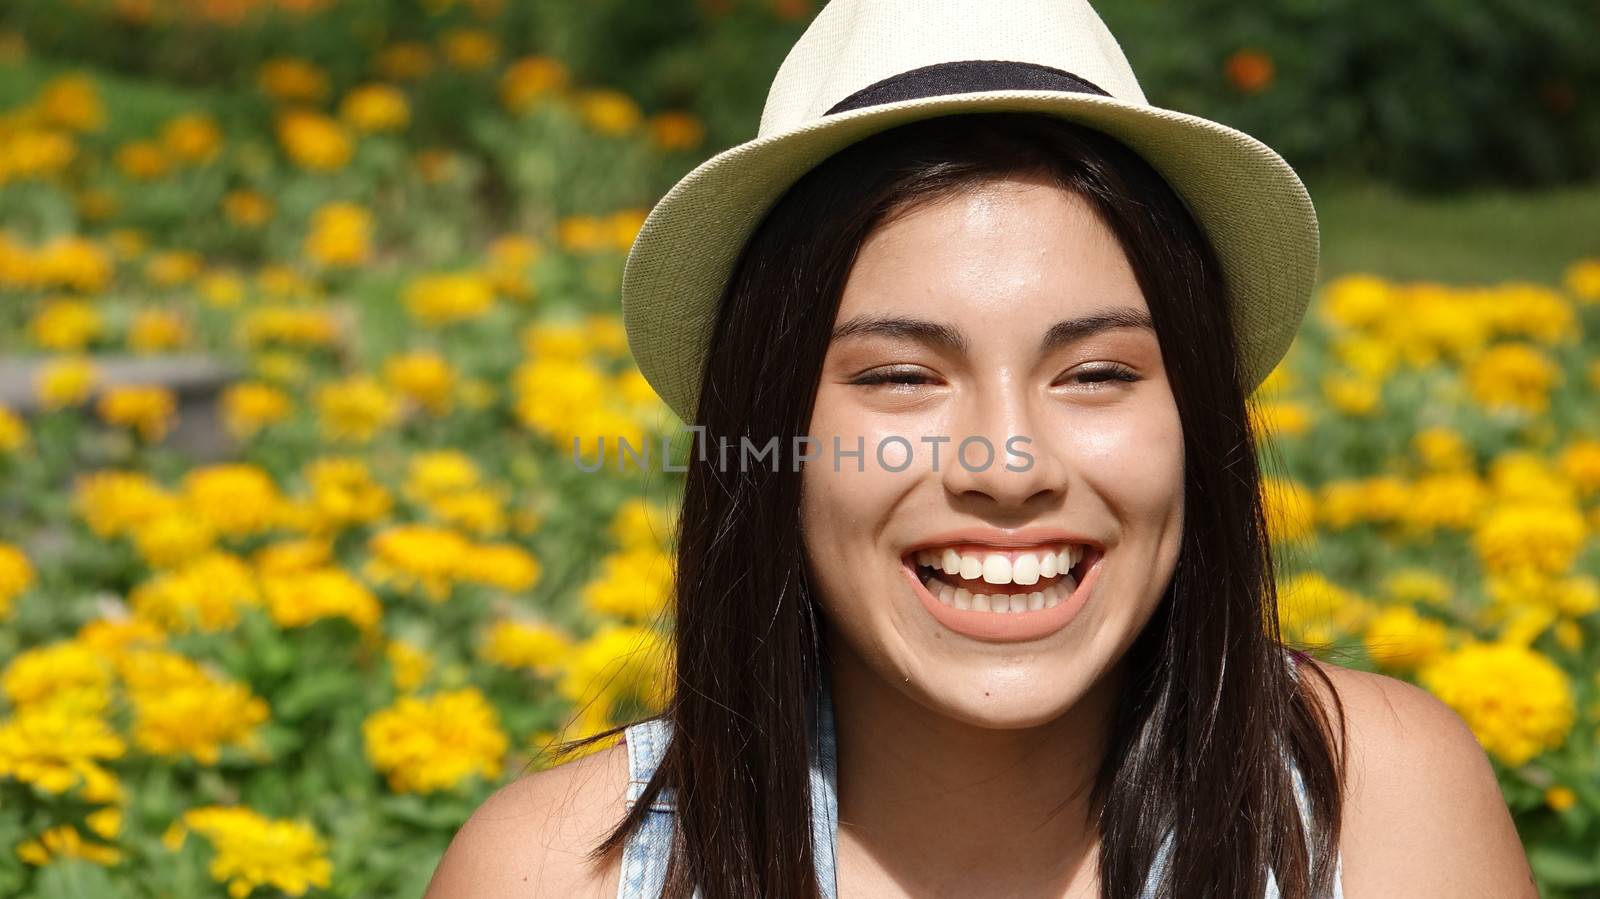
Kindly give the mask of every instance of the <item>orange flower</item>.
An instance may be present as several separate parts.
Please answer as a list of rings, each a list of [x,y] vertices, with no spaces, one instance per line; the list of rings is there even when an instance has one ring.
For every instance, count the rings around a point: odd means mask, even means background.
[[[1231,54],[1227,59],[1224,66],[1225,74],[1234,87],[1242,92],[1253,94],[1265,89],[1273,81],[1275,69],[1272,59],[1261,51],[1250,49],[1241,49]]]

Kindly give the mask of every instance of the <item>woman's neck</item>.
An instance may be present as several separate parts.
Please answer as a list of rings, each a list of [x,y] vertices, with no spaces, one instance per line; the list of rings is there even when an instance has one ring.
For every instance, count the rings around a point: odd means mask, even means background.
[[[843,897],[1003,895],[1046,898],[1098,895],[1098,836],[1090,813],[1089,794],[1100,763],[1121,669],[1103,679],[1071,710],[1046,725],[1019,730],[976,727],[925,707],[884,680],[851,652],[834,650],[830,671],[838,757],[840,891]]]

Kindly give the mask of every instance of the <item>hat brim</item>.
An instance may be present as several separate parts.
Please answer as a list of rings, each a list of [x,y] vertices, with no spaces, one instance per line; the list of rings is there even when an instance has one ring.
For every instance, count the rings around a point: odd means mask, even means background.
[[[715,155],[684,176],[653,208],[640,228],[626,261],[621,284],[622,313],[630,348],[641,373],[682,420],[693,423],[709,337],[722,295],[745,243],[775,202],[802,176],[834,153],[873,134],[915,120],[967,112],[1034,111],[1075,121],[1113,136],[1140,155],[1167,180],[1208,235],[1222,265],[1234,320],[1246,390],[1254,390],[1286,353],[1303,319],[1319,271],[1320,233],[1314,206],[1299,176],[1274,150],[1247,134],[1205,118],[1098,95],[1029,90],[955,94],[883,104],[827,116],[797,128],[746,142]]]

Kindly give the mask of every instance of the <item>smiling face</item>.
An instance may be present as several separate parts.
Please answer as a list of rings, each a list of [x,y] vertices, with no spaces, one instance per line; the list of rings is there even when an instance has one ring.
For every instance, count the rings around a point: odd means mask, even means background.
[[[1007,728],[1041,725],[1065,713],[1114,667],[1153,613],[1177,563],[1183,525],[1184,452],[1180,421],[1154,330],[1136,324],[1148,320],[1148,307],[1120,244],[1083,199],[1041,178],[1015,175],[915,209],[883,225],[866,240],[844,287],[808,430],[821,454],[803,468],[801,522],[807,559],[835,648],[926,707],[982,727]]]

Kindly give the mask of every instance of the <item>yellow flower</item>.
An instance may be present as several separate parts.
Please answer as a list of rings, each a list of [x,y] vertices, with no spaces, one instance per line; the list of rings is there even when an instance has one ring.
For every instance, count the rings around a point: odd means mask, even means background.
[[[215,880],[226,884],[230,899],[245,899],[263,885],[293,896],[302,896],[312,887],[327,889],[331,883],[332,867],[326,844],[310,823],[303,820],[271,819],[244,807],[208,806],[187,811],[168,833],[168,842],[180,846],[186,828],[202,834],[213,846],[215,855],[208,869]]]
[[[433,67],[432,51],[427,45],[412,41],[400,41],[383,48],[378,54],[374,62],[376,69],[382,76],[393,80],[408,81],[420,79],[430,73]]]
[[[1476,475],[1470,472],[1425,475],[1412,485],[1410,491],[1410,502],[1400,509],[1400,519],[1416,534],[1425,534],[1441,528],[1464,530],[1470,529],[1489,502],[1489,491]]]
[[[96,81],[85,73],[72,73],[53,78],[42,87],[35,104],[43,121],[47,124],[77,132],[99,131],[105,124],[105,112]]]
[[[406,696],[369,717],[363,724],[366,752],[375,769],[384,774],[392,791],[424,793],[453,789],[475,775],[491,782],[500,778],[509,741],[500,726],[497,711],[479,691],[470,687],[424,697]]]
[[[530,56],[519,59],[508,66],[501,77],[499,89],[502,104],[509,112],[522,113],[529,111],[542,100],[566,88],[569,78],[565,65],[555,59],[543,56]]]
[[[105,329],[103,317],[91,304],[81,300],[66,298],[56,298],[44,302],[30,320],[28,327],[32,341],[41,348],[59,351],[80,351],[102,336]]]
[[[1303,541],[1315,535],[1316,514],[1313,495],[1295,482],[1273,477],[1263,478],[1262,489],[1270,539],[1275,542]]]
[[[1377,613],[1367,624],[1364,641],[1369,656],[1381,667],[1392,670],[1410,671],[1430,663],[1447,649],[1448,629],[1439,621],[1422,617],[1412,607],[1394,606]]]
[[[403,92],[389,85],[381,84],[372,84],[354,88],[341,102],[340,113],[343,120],[359,131],[368,132],[394,131],[404,129],[409,122],[410,113],[409,104]]]
[[[97,369],[87,359],[67,357],[51,361],[42,367],[36,377],[36,394],[42,406],[48,409],[59,409],[84,404],[98,379]]]
[[[611,236],[611,244],[620,252],[628,252],[647,216],[647,211],[642,209],[626,209],[615,212],[608,217],[605,223]]]
[[[1558,576],[1568,571],[1584,545],[1586,527],[1582,513],[1574,507],[1560,505],[1517,503],[1494,506],[1485,516],[1473,533],[1473,543],[1486,571],[1497,574],[1525,571]]]
[[[271,199],[257,191],[246,189],[236,189],[228,192],[223,199],[223,210],[228,219],[238,226],[249,228],[259,227],[269,221],[274,213],[275,207]]]
[[[633,99],[618,91],[609,89],[588,89],[579,92],[575,98],[576,106],[583,121],[591,128],[604,135],[615,136],[627,134],[639,127],[643,114]]]
[[[311,503],[319,531],[336,533],[350,526],[376,521],[389,514],[393,499],[383,486],[374,481],[365,463],[355,458],[326,457],[317,459],[306,466],[305,477],[311,488]]]
[[[1544,413],[1548,408],[1548,393],[1562,381],[1559,367],[1543,353],[1534,347],[1522,344],[1501,344],[1489,349],[1469,363],[1465,375],[1473,401],[1487,410],[1511,409],[1532,413]]]
[[[114,673],[107,659],[92,647],[70,640],[65,640],[23,651],[11,660],[0,677],[0,688],[16,709],[58,707],[80,714],[100,714],[109,706]]]
[[[70,134],[52,130],[25,129],[4,138],[4,145],[0,152],[0,184],[29,179],[49,179],[62,173],[78,156],[78,147]]]
[[[1571,264],[1562,276],[1565,289],[1578,298],[1581,303],[1590,304],[1600,302],[1600,258],[1580,260]]]
[[[509,668],[524,668],[545,676],[554,676],[573,648],[573,641],[563,631],[546,622],[527,622],[504,619],[493,623],[485,638],[480,654],[487,662]]]
[[[143,440],[157,442],[163,439],[177,417],[175,397],[169,389],[155,385],[120,385],[108,388],[99,398],[97,409],[99,415],[107,424],[135,429]]]
[[[100,763],[124,756],[125,745],[108,723],[97,715],[59,704],[23,708],[0,725],[0,776],[27,783],[46,793],[58,795],[81,786],[87,787],[93,779],[103,787],[114,776]]]
[[[187,323],[179,313],[164,309],[148,308],[139,310],[135,315],[129,327],[128,343],[130,348],[139,353],[153,353],[180,348],[187,342],[189,335]]]
[[[250,439],[264,427],[282,420],[292,412],[292,401],[287,393],[269,385],[256,382],[244,382],[228,386],[221,395],[222,416],[225,427],[236,439]]]
[[[412,502],[426,504],[455,493],[473,489],[479,485],[481,476],[477,466],[470,456],[456,450],[438,450],[413,454],[408,464],[405,493]]]
[[[670,544],[675,525],[673,509],[641,498],[633,498],[623,502],[618,508],[611,523],[610,532],[624,550],[654,549],[665,548]]]
[[[1319,312],[1326,321],[1348,328],[1371,328],[1386,317],[1395,306],[1391,285],[1377,276],[1356,274],[1339,277],[1329,282],[1322,290],[1319,305]]]
[[[1424,568],[1403,568],[1395,571],[1383,580],[1383,591],[1392,602],[1407,604],[1418,604],[1438,607],[1446,605],[1454,594],[1454,588],[1446,578]]]
[[[1557,812],[1564,812],[1576,806],[1577,798],[1573,790],[1565,786],[1557,785],[1547,789],[1544,794],[1544,799],[1548,807]]]
[[[368,588],[343,569],[328,567],[285,574],[264,576],[262,586],[262,594],[269,612],[275,623],[284,628],[304,627],[322,618],[343,617],[362,630],[370,633],[377,626],[382,613],[377,599]]]
[[[144,474],[130,472],[102,471],[80,476],[75,487],[73,502],[74,508],[97,537],[110,538],[125,535],[174,510],[178,501],[157,483]]]
[[[434,414],[441,415],[449,412],[457,380],[456,371],[444,357],[432,351],[417,351],[388,358],[384,364],[384,376],[390,387],[414,403]]]
[[[231,629],[238,624],[243,608],[260,604],[260,592],[254,573],[244,561],[229,553],[212,552],[161,573],[134,588],[129,597],[129,605],[136,616],[170,633],[214,633]]]
[[[427,509],[430,516],[441,523],[481,536],[501,534],[506,530],[507,520],[504,503],[498,491],[487,489],[472,489],[440,496],[428,502]]]
[[[307,538],[276,542],[257,550],[252,557],[252,561],[259,573],[266,575],[279,575],[311,570],[327,566],[332,558],[331,546],[326,539]]]
[[[36,580],[36,573],[28,557],[18,548],[10,544],[0,542],[0,618],[8,617],[11,613],[16,599],[32,587]]]
[[[118,169],[131,178],[148,181],[160,178],[170,170],[172,162],[161,144],[148,140],[135,140],[121,145],[115,153],[115,162]]]
[[[368,546],[371,556],[364,573],[375,581],[391,584],[405,590],[418,590],[431,601],[441,602],[449,597],[451,589],[461,573],[464,559],[471,549],[470,541],[453,531],[424,525],[397,525],[381,531],[370,540]]]
[[[215,548],[216,534],[206,523],[184,510],[175,508],[172,512],[160,515],[147,524],[133,531],[131,535],[134,543],[144,561],[153,568],[165,568],[186,562],[208,553]]]
[[[704,138],[704,128],[696,117],[687,112],[672,110],[660,112],[651,118],[649,124],[650,137],[654,145],[666,151],[692,150],[699,146]]]
[[[371,250],[372,215],[367,209],[357,204],[339,201],[323,205],[313,215],[310,234],[306,238],[304,251],[313,260],[326,267],[349,267],[359,265],[367,261]]]
[[[487,278],[475,271],[427,275],[417,278],[406,288],[404,301],[410,314],[427,325],[445,325],[480,317],[490,309],[494,300],[494,290]]]
[[[1355,481],[1332,481],[1324,484],[1319,490],[1315,505],[1319,523],[1333,529],[1344,529],[1361,522],[1384,523],[1399,519],[1410,498],[1409,485],[1397,478],[1385,476]]]
[[[1420,683],[1460,714],[1486,749],[1506,765],[1518,766],[1545,751],[1561,747],[1575,721],[1575,699],[1566,674],[1548,658],[1533,650],[1512,643],[1470,644],[1446,655],[1419,671]]]
[[[324,98],[329,90],[329,79],[321,69],[306,60],[297,58],[277,58],[266,62],[259,68],[257,79],[259,87],[272,98],[281,102],[298,102],[315,103]]]
[[[1475,463],[1472,448],[1457,430],[1435,426],[1418,431],[1413,437],[1411,443],[1412,449],[1425,467],[1437,472],[1458,472],[1472,469]]]
[[[1557,462],[1563,474],[1585,497],[1600,494],[1600,440],[1579,438],[1572,441],[1561,453]]]
[[[323,172],[340,169],[348,163],[354,152],[354,142],[346,130],[338,121],[318,113],[302,110],[295,110],[281,114],[277,123],[277,136],[285,152],[294,163],[309,170]]]
[[[1340,634],[1359,633],[1374,614],[1373,604],[1368,600],[1333,583],[1319,573],[1298,574],[1277,586],[1279,626],[1286,640],[1311,644],[1324,644]]]
[[[434,664],[432,657],[427,651],[411,643],[399,639],[389,641],[385,653],[391,668],[393,685],[396,690],[403,693],[413,692],[424,683]]]
[[[206,275],[199,284],[200,294],[207,304],[214,308],[232,308],[238,306],[244,298],[245,284],[238,275],[228,272],[216,272]]]
[[[114,866],[120,864],[124,857],[122,851],[115,847],[86,842],[73,824],[67,823],[50,827],[37,838],[24,841],[16,847],[17,856],[27,863],[39,866],[47,865],[55,858],[78,858],[104,866]]]
[[[1257,436],[1277,436],[1296,437],[1303,436],[1310,428],[1315,414],[1304,403],[1279,401],[1262,404],[1257,407],[1257,416],[1251,420],[1256,427]]]
[[[537,242],[525,237],[513,234],[503,236],[492,242],[489,248],[489,264],[487,273],[495,292],[519,300],[526,300],[534,295],[535,287],[529,276],[529,268],[541,257],[542,251]]]
[[[445,32],[440,39],[441,51],[447,62],[458,68],[469,71],[483,71],[495,62],[500,53],[499,43],[490,32],[473,28],[456,28]]]
[[[1379,410],[1381,402],[1381,383],[1359,374],[1335,372],[1323,376],[1321,382],[1324,398],[1334,409],[1346,415],[1356,417],[1368,416]]]
[[[666,609],[673,587],[673,559],[668,553],[652,548],[643,548],[609,555],[602,562],[600,575],[584,587],[582,596],[586,609],[598,615],[636,621],[650,621]]]
[[[1386,339],[1371,337],[1360,333],[1338,337],[1333,344],[1334,355],[1342,365],[1351,371],[1372,381],[1382,381],[1393,373],[1399,362],[1399,352],[1397,347]]]
[[[215,158],[221,150],[222,134],[215,121],[208,116],[200,114],[185,114],[169,120],[163,128],[161,139],[166,151],[174,158],[185,163],[203,163]]]
[[[1578,496],[1574,485],[1562,477],[1560,472],[1551,460],[1527,450],[1510,450],[1496,457],[1489,466],[1489,477],[1496,499],[1505,502],[1562,505],[1577,505]]]
[[[459,560],[459,577],[463,580],[497,588],[509,592],[524,592],[536,585],[542,575],[542,566],[527,550],[513,544],[471,544]]]
[[[157,755],[191,757],[202,764],[216,765],[225,746],[237,746],[257,754],[261,748],[258,727],[269,719],[267,703],[252,694],[247,686],[208,673],[186,658],[164,650],[142,650],[129,654],[122,668],[134,714],[132,733],[135,744],[146,752]]]
[[[264,470],[249,464],[220,464],[193,469],[184,476],[182,483],[184,500],[193,511],[223,536],[247,536],[261,533],[277,525],[282,516],[284,500],[271,478]]]
[[[23,419],[4,406],[0,406],[0,453],[14,453],[26,446],[30,440],[27,426]]]
[[[1541,284],[1522,282],[1508,282],[1495,289],[1491,300],[1483,304],[1485,318],[1498,335],[1526,338],[1549,346],[1574,341],[1579,332],[1574,308],[1560,292]]]
[[[145,274],[151,283],[163,287],[177,286],[191,282],[203,271],[204,259],[196,253],[185,251],[172,251],[159,254],[152,258],[145,268]]]
[[[313,347],[328,347],[336,345],[340,339],[340,327],[333,315],[325,309],[304,309],[285,306],[264,306],[253,310],[244,317],[240,324],[239,332],[242,342],[251,349],[259,349],[268,345],[279,345]]]
[[[400,410],[393,396],[375,379],[367,375],[356,375],[342,380],[327,382],[317,388],[314,398],[320,428],[327,439],[338,442],[364,443],[370,440],[379,432],[393,423],[398,417]]]
[[[669,646],[661,635],[649,628],[629,625],[606,625],[572,651],[557,685],[558,692],[580,708],[594,701],[597,713],[613,720],[638,714],[660,711],[668,697]]]

